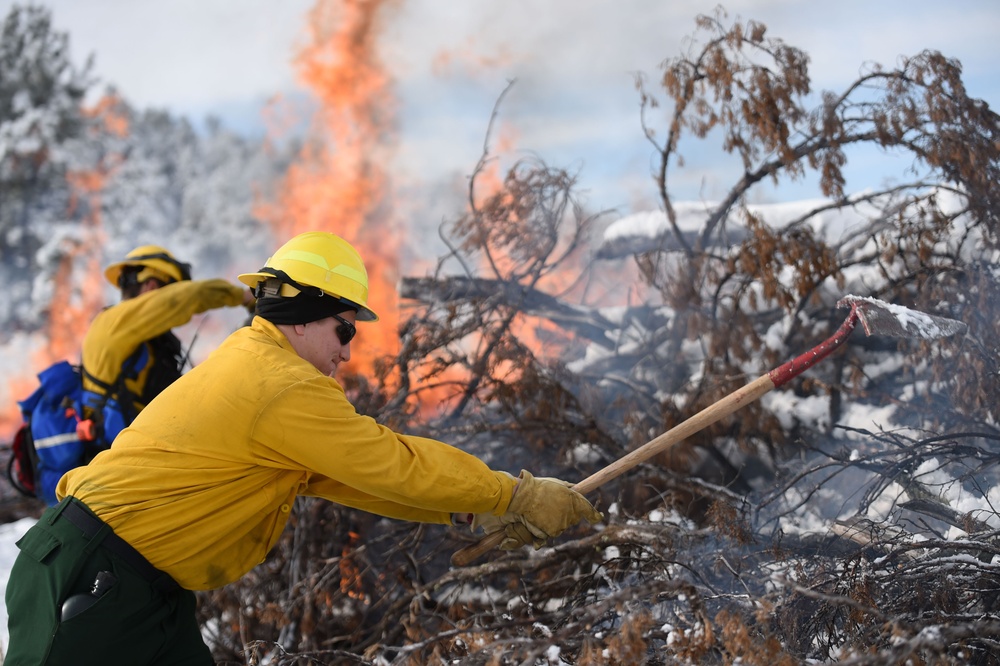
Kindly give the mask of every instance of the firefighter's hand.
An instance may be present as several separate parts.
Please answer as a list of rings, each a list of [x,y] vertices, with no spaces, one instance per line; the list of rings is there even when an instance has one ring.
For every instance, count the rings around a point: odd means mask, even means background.
[[[532,543],[536,548],[540,548],[544,543],[544,539],[536,538],[522,521],[519,516],[510,512],[498,516],[491,513],[473,514],[471,518],[471,531],[481,529],[486,536],[503,530],[507,535],[499,545],[501,550],[510,550],[518,548],[528,543]]]
[[[453,514],[453,523],[457,525],[469,525],[473,533],[480,529],[486,535],[505,530],[507,525],[517,522],[517,517],[509,512],[499,515],[489,512],[474,514],[457,514]],[[515,482],[516,489],[517,478],[505,471],[496,472]],[[511,547],[523,545],[523,541]]]
[[[548,538],[555,537],[584,519],[593,524],[600,522],[603,517],[584,496],[572,489],[572,483],[549,477],[535,477],[526,470],[522,470],[511,502],[506,513],[497,518],[503,523],[507,537],[500,547],[504,549],[512,549],[532,542],[537,550]]]

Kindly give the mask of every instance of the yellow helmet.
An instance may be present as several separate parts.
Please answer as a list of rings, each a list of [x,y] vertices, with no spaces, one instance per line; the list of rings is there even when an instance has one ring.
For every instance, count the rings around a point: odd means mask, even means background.
[[[112,285],[119,286],[120,275],[125,267],[140,267],[144,268],[137,274],[137,281],[141,283],[148,279],[155,278],[167,284],[173,282],[191,279],[190,264],[178,261],[173,255],[161,246],[153,245],[144,245],[135,248],[127,254],[125,260],[111,264],[105,270],[104,275]]]
[[[367,307],[368,293],[368,279],[366,269],[358,252],[348,243],[337,235],[326,232],[307,232],[295,236],[278,249],[258,272],[238,275],[238,279],[256,292],[262,282],[269,282],[274,285],[273,294],[287,297],[295,296],[301,290],[282,278],[281,274],[302,286],[314,287],[344,302],[357,310],[357,321],[377,321],[379,316]]]

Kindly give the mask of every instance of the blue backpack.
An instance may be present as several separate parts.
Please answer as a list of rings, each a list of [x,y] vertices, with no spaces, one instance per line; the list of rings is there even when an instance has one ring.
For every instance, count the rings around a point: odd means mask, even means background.
[[[126,415],[116,399],[82,389],[81,367],[60,360],[38,374],[40,386],[27,398],[18,402],[24,422],[12,442],[7,474],[12,486],[25,495],[38,497],[50,505],[57,504],[55,490],[59,480],[69,470],[87,463],[100,451],[109,447],[115,436],[131,422],[134,413]],[[84,403],[99,417],[99,425],[82,417]]]
[[[26,495],[41,498],[51,505],[56,503],[55,488],[62,475],[71,469],[88,463],[100,451],[109,448],[119,432],[129,425],[137,415],[135,400],[145,404],[180,376],[187,359],[176,336],[167,332],[140,345],[123,364],[115,381],[108,385],[67,360],[55,363],[38,374],[40,387],[19,404],[24,421],[12,443],[7,475],[13,487]],[[125,381],[145,369],[150,363],[143,396],[133,396]],[[83,390],[82,375],[100,388],[102,392]],[[91,418],[83,419],[85,406]]]
[[[83,391],[79,368],[66,361],[59,361],[38,374],[40,385],[27,399],[18,402],[24,422],[16,435],[8,470],[8,476],[15,488],[26,494],[31,494],[44,500],[52,506],[56,503],[55,488],[62,474],[82,463],[87,445],[77,434],[77,425],[80,419]]]

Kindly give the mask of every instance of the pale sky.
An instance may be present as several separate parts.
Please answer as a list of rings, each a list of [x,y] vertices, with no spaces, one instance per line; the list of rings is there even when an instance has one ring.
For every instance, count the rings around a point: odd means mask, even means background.
[[[633,72],[642,72],[655,81],[662,61],[681,54],[698,14],[713,12],[716,2],[631,0],[461,0],[398,0],[383,5],[381,56],[396,85],[400,126],[394,173],[430,187],[429,178],[461,178],[470,173],[482,151],[485,131],[494,105],[509,80],[517,80],[501,107],[502,121],[516,133],[517,149],[578,173],[594,207],[630,209],[656,200],[649,173],[652,150],[641,132]],[[298,44],[303,44],[311,0],[37,0],[52,9],[55,28],[69,32],[74,58],[95,55],[94,73],[136,106],[163,108],[199,122],[208,114],[220,116],[228,128],[261,132],[259,106],[276,94],[287,96],[300,89],[292,63]],[[841,90],[868,60],[894,66],[899,56],[934,48],[962,62],[969,91],[1000,110],[1000,78],[996,73],[1000,3],[993,0],[909,0],[818,2],[811,0],[734,0],[723,4],[731,18],[754,19],[768,25],[768,33],[808,52],[814,90]],[[730,182],[713,183],[712,162],[719,147],[705,144],[706,157],[687,155],[693,166],[676,184],[696,197],[712,198]]]

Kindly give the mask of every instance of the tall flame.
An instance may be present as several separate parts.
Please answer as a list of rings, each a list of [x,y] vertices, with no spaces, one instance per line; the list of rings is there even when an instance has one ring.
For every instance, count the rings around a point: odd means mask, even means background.
[[[278,202],[260,207],[259,214],[270,222],[281,242],[303,231],[324,230],[339,234],[358,249],[369,272],[369,307],[381,316],[377,324],[361,326],[346,372],[370,373],[378,356],[397,353],[399,316],[396,289],[402,232],[393,219],[389,193],[389,181],[384,167],[393,149],[395,101],[385,69],[379,60],[376,48],[379,28],[379,11],[389,0],[319,0],[309,14],[309,41],[295,59],[300,76],[321,105],[296,163],[288,169]]]
[[[352,360],[341,371],[369,375],[379,357],[398,353],[399,308],[396,287],[406,237],[391,206],[391,184],[386,167],[396,147],[395,98],[390,77],[377,52],[385,10],[397,4],[391,0],[317,0],[309,14],[307,42],[295,58],[300,77],[319,103],[305,143],[293,165],[288,169],[277,200],[258,207],[258,214],[271,223],[279,244],[303,231],[324,230],[339,234],[359,249],[369,271],[369,306],[381,316],[379,324],[359,326],[359,335],[352,347]],[[558,355],[572,337],[548,321],[523,315],[515,323],[515,330],[524,343],[543,356]],[[477,201],[502,190],[503,177],[496,162],[491,160],[477,177]],[[554,294],[578,276],[578,267],[564,267],[565,277],[553,272],[537,287]],[[497,143],[500,151],[510,150],[516,142],[516,134],[509,125],[499,130]],[[448,402],[439,391],[432,389],[422,392],[421,407]],[[490,63],[463,56],[462,60],[479,67]],[[453,56],[448,54],[436,64],[440,71]],[[464,371],[446,372],[446,379],[454,379]],[[497,61],[509,61],[509,54],[501,54]]]

